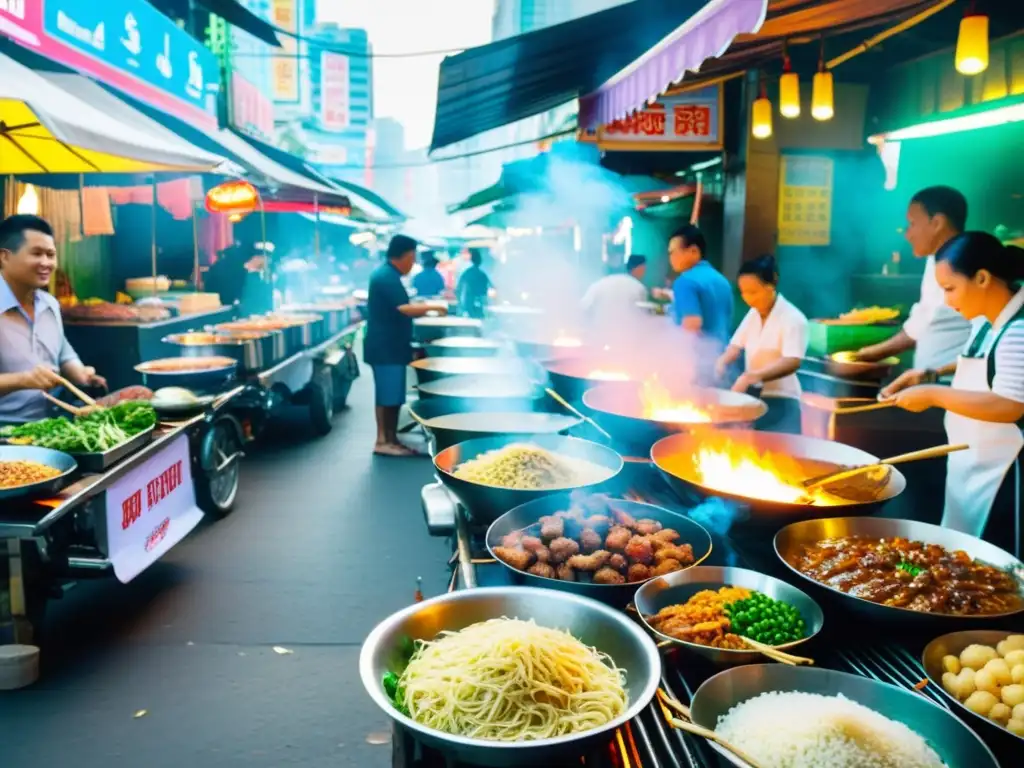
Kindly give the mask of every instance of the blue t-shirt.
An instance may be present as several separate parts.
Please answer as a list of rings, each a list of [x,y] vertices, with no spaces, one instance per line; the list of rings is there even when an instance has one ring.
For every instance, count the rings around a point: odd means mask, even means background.
[[[486,303],[488,292],[491,286],[490,280],[481,267],[473,264],[463,272],[458,282],[456,293],[460,311],[475,316],[480,316]]]
[[[436,268],[424,268],[412,279],[412,286],[419,297],[431,297],[438,296],[444,293],[445,287],[444,278]]]
[[[734,301],[732,288],[727,279],[706,261],[702,260],[691,269],[679,275],[673,285],[673,299],[672,316],[676,325],[681,325],[684,317],[691,316],[700,316],[702,320],[702,333],[706,336],[720,341],[723,346],[729,343]]]
[[[399,311],[399,307],[408,303],[409,298],[397,268],[388,262],[374,269],[369,281],[367,305],[367,325],[364,343],[364,360],[369,365],[405,365],[412,361],[412,338],[413,320]]]

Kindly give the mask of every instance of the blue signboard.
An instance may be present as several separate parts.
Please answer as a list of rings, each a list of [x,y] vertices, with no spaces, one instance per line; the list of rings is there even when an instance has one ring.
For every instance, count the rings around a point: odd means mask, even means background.
[[[215,94],[220,80],[218,59],[206,47],[175,25],[172,21],[143,0],[45,0],[43,26],[47,36],[94,59],[151,85],[208,113],[215,112]]]

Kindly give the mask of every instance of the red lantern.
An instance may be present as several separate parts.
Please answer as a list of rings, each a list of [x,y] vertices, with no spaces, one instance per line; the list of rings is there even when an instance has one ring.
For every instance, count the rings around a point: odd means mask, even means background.
[[[209,190],[206,196],[206,208],[210,213],[245,214],[250,213],[258,207],[260,200],[259,193],[253,185],[243,180],[233,180],[218,185]]]

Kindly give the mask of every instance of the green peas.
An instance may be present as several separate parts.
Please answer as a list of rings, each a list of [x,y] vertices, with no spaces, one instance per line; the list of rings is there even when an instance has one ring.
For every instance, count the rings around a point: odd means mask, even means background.
[[[766,644],[779,645],[802,639],[806,634],[806,625],[799,613],[794,607],[760,593],[752,593],[750,597],[725,606],[725,613],[730,619],[732,631],[738,634]]]

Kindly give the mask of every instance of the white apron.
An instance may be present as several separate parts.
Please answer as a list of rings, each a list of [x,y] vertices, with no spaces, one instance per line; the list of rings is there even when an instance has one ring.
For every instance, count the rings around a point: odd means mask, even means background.
[[[985,422],[946,412],[945,425],[949,444],[967,443],[970,449],[949,454],[945,492],[945,502],[942,526],[980,538],[984,533],[994,501],[1010,469],[1016,470],[1016,462],[1024,443],[1020,427],[1016,424]],[[996,331],[987,322],[970,341],[966,351],[959,356],[952,387],[964,391],[990,392],[995,350],[1004,331],[1015,320],[1021,317],[1020,312]]]

